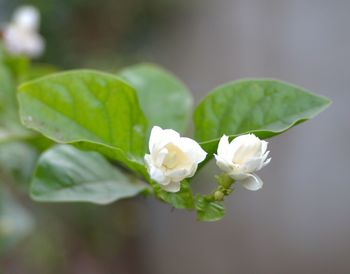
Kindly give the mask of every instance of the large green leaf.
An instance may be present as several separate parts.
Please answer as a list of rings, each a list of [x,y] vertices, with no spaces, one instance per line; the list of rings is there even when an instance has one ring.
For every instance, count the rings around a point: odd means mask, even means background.
[[[58,145],[47,151],[40,157],[31,185],[31,196],[35,201],[56,202],[89,202],[99,204],[108,204],[123,198],[131,197],[136,195],[145,189],[146,185],[124,174],[108,163],[99,153],[95,152],[80,151],[72,146],[66,145]]]
[[[281,133],[298,124],[315,116],[325,109],[331,103],[328,99],[313,94],[299,87],[286,83],[275,80],[242,80],[234,82],[218,87],[205,98],[198,106],[194,114],[195,134],[195,138],[200,141],[203,148],[209,153],[215,152],[220,137],[225,134],[233,138],[237,135],[250,132],[255,134],[261,138],[268,138]]]
[[[141,107],[149,121],[149,127],[156,125],[166,128],[170,128],[180,132],[183,132],[186,128],[191,114],[192,102],[192,96],[186,87],[176,78],[172,74],[153,64],[141,64],[126,68],[120,72],[121,77],[131,84],[136,89]]]
[[[88,70],[78,70],[62,73],[58,73],[25,83],[19,89],[18,95],[21,119],[24,125],[41,133],[47,137],[59,143],[73,143],[84,148],[98,151],[145,175],[146,171],[143,162],[143,157],[145,150],[147,122],[139,106],[135,91],[127,84],[114,75]]]

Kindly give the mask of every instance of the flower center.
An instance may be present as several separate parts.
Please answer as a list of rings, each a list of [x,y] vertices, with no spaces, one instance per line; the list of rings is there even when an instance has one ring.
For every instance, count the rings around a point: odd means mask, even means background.
[[[167,146],[166,144],[166,150],[167,148],[168,152],[164,159],[162,164],[165,168],[169,169],[173,169],[186,162],[187,160],[187,158],[185,154],[176,146],[172,144],[168,144]]]
[[[175,167],[177,163],[177,156],[175,151],[169,151],[163,162],[163,166],[164,166],[169,169],[171,169]]]

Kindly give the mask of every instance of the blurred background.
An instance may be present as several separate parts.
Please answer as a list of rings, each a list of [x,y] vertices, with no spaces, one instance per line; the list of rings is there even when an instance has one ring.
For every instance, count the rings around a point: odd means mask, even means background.
[[[195,221],[195,216],[186,212],[177,211],[152,199],[141,198],[103,207],[88,205],[54,205],[25,203],[34,214],[35,224],[34,232],[10,250],[0,255],[0,273],[72,274],[76,273],[93,274],[128,273],[132,274],[225,273],[250,274],[291,274],[350,273],[350,180],[348,176],[350,148],[349,100],[350,54],[350,1],[346,0],[186,0],[40,0],[34,1],[0,0],[0,22],[8,21],[15,7],[23,3],[36,5],[42,13],[42,33],[47,41],[47,50],[41,61],[54,64],[64,69],[82,67],[112,70],[141,61],[155,62],[172,71],[190,87],[197,103],[213,88],[222,83],[244,77],[272,77],[297,84],[333,100],[333,105],[318,117],[293,129],[284,135],[270,140],[272,163],[260,173],[265,183],[264,188],[256,193],[239,188],[226,202],[227,214],[222,221],[214,223],[202,223]],[[196,187],[211,184],[208,180],[217,171],[214,166],[198,176]],[[34,226],[29,220],[25,225]],[[22,215],[28,209],[21,208]]]

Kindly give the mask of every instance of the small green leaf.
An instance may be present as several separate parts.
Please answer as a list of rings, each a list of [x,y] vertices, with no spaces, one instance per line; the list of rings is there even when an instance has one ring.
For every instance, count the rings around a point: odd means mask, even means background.
[[[155,65],[151,64],[141,64],[126,68],[118,74],[136,89],[141,107],[149,121],[149,127],[157,125],[164,128],[170,128],[182,133],[187,127],[191,113],[192,103],[192,96],[186,87],[170,73]]]
[[[134,196],[145,190],[147,186],[139,181],[124,174],[112,166],[97,152],[91,152],[81,151],[69,145],[58,145],[47,151],[40,157],[31,185],[31,196],[35,201],[52,202],[89,202],[99,204],[108,204],[121,199]]]
[[[98,151],[145,175],[146,171],[144,167],[143,158],[145,151],[147,122],[139,106],[135,91],[123,81],[113,75],[90,70],[79,70],[50,75],[24,84],[19,88],[18,98],[22,123],[26,126],[39,132],[58,143],[73,143],[85,149]]]
[[[165,202],[178,209],[192,209],[194,208],[194,204],[193,195],[189,184],[186,180],[181,183],[181,187],[180,191],[175,193],[167,192],[161,188],[159,184],[153,183],[153,187],[155,195],[160,199]]]
[[[275,80],[241,80],[226,84],[217,88],[207,96],[204,99],[198,106],[194,113],[195,135],[196,139],[200,141],[203,148],[210,154],[215,152],[220,137],[225,134],[233,138],[240,134],[251,132],[262,138],[268,138],[277,135],[302,122],[314,117],[325,109],[331,103],[328,99],[313,94],[299,87],[286,83]]]
[[[201,221],[217,221],[223,218],[225,211],[222,203],[220,202],[215,202],[210,200],[205,197],[199,196],[198,195],[195,199],[195,205],[197,213],[197,219]]]

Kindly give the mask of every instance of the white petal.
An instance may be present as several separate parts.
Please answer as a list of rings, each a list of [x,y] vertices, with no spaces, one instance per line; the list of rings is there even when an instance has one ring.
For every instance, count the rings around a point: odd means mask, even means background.
[[[266,150],[267,150],[268,142],[267,142],[263,140],[261,142],[262,144],[261,149],[261,153],[264,154],[265,154]]]
[[[244,135],[240,136],[233,140],[232,144],[236,145],[235,146],[235,150],[233,159],[234,163],[236,163],[243,164],[252,158],[256,158],[261,157],[261,150],[262,144],[259,138],[252,134],[246,134],[248,135]]]
[[[16,10],[13,17],[13,23],[14,23],[18,26],[25,29],[35,31],[38,29],[40,21],[40,15],[38,11],[35,7],[31,6],[23,6],[16,9]]]
[[[149,140],[149,150],[152,154],[153,150],[154,146],[155,148],[156,143],[158,143],[161,138],[163,130],[159,127],[157,126],[153,126],[151,132]]]
[[[179,169],[174,169],[166,172],[166,176],[171,178],[172,180],[176,181],[180,181],[187,177],[190,173],[190,170],[189,170],[185,168],[181,168]]]
[[[189,172],[187,176],[185,177],[188,178],[193,177],[197,170],[198,166],[198,165],[194,163],[189,170]]]
[[[157,152],[158,151],[155,151],[153,152],[152,157],[154,164],[158,167],[160,167],[163,163],[166,156],[167,156],[168,150],[167,148],[164,148]]]
[[[169,183],[170,181],[171,180],[167,177],[165,175],[163,171],[163,170],[160,169],[150,165],[149,172],[151,179],[162,185],[165,185]]]
[[[263,184],[263,182],[258,176],[254,174],[250,174],[247,179],[243,180],[242,180],[239,182],[243,185],[242,186],[249,190],[254,191],[256,191],[262,188]]]
[[[261,158],[257,158],[255,157],[250,159],[243,164],[242,163],[242,168],[245,173],[252,173],[262,168],[263,164],[263,159]]]
[[[264,161],[262,167],[266,166],[267,165],[271,162],[271,158],[268,158],[268,159]]]
[[[239,170],[235,170],[232,172],[227,174],[231,177],[231,178],[237,181],[241,181],[246,180],[249,176],[251,174],[247,173],[244,173]]]
[[[225,155],[227,154],[229,147],[229,140],[228,136],[224,135],[220,138],[220,140],[218,145],[217,154],[220,158],[226,158]]]
[[[39,56],[43,53],[44,49],[44,41],[41,36],[40,37],[37,33],[33,33],[28,39],[26,43],[26,52],[23,53],[25,53],[29,56],[27,57],[35,58]]]
[[[269,164],[271,160],[271,158],[269,158],[267,159],[268,156],[270,151],[266,151],[268,152],[265,152],[262,158],[261,168]]]
[[[152,153],[155,149],[159,149],[172,142],[176,142],[180,137],[179,133],[171,129],[167,129],[163,130],[163,129],[157,126],[154,126],[151,131],[151,133],[149,141],[149,151]]]
[[[44,48],[44,41],[42,37],[37,33],[33,31],[28,31],[21,28],[13,24],[11,24],[5,27],[3,34],[4,42],[6,48],[10,53],[15,54],[23,54],[27,56],[32,58],[37,57],[43,52]]]
[[[161,187],[166,191],[168,192],[172,192],[174,193],[179,191],[180,189],[180,182],[170,182],[170,183],[166,185],[162,185]]]
[[[216,157],[216,163],[219,168],[223,171],[227,173],[229,173],[233,172],[233,164],[226,161],[227,160],[220,157],[222,156],[216,155],[214,154],[215,159]]]
[[[182,137],[176,142],[175,146],[176,144],[186,155],[193,162],[197,164],[201,162],[205,159],[207,154],[195,140],[189,138],[183,137]]]

